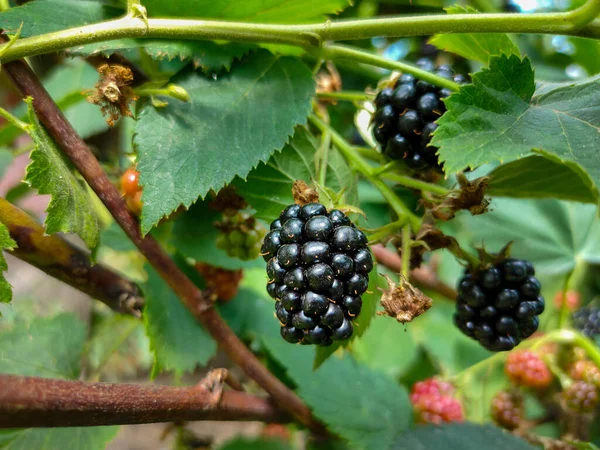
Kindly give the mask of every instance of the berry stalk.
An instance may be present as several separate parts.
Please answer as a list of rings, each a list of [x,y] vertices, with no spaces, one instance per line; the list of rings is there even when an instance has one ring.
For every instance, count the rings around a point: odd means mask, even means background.
[[[331,136],[332,142],[350,164],[353,167],[374,185],[388,202],[390,206],[400,218],[406,218],[406,219],[415,233],[420,227],[420,218],[410,211],[398,196],[392,190],[389,186],[378,177],[374,175],[372,167],[367,163],[353,147],[349,145],[343,137],[327,124],[315,115],[309,115],[309,122],[319,129],[322,132],[330,132]]]

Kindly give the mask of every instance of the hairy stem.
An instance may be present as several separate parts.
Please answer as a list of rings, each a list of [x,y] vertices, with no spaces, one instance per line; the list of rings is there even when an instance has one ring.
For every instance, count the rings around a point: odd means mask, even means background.
[[[288,411],[301,423],[319,433],[324,431],[322,425],[314,419],[310,410],[291,390],[269,371],[239,339],[223,320],[213,306],[211,301],[179,268],[153,237],[141,235],[138,220],[131,214],[119,192],[110,180],[93,154],[66,119],[31,69],[24,61],[20,60],[5,64],[3,68],[24,97],[32,96],[34,109],[42,124],[46,127],[58,146],[71,161],[132,241],[195,317],[215,339],[224,352],[264,389],[269,393],[280,406]]]
[[[122,18],[21,39],[5,52],[2,60],[9,61],[25,57],[64,50],[73,47],[93,43],[126,38],[141,38],[219,40],[246,42],[278,43],[303,47],[320,47],[323,42],[367,39],[378,36],[395,37],[458,33],[521,33],[571,35],[600,39],[600,23],[595,19],[600,11],[600,0],[589,0],[586,4],[573,11],[561,13],[512,14],[447,14],[364,19],[297,25],[265,24],[209,20],[159,19],[153,18],[146,20],[128,16]]]
[[[195,386],[177,387],[150,385],[98,383],[5,375],[0,375],[0,428],[47,427],[118,425],[201,420],[254,420],[272,423],[287,423],[291,418],[279,410],[267,399],[236,391],[222,391],[222,386],[202,382]]]
[[[308,120],[322,132],[330,132],[332,142],[350,164],[352,166],[375,186],[400,218],[406,218],[412,228],[416,232],[420,227],[420,218],[411,212],[397,195],[379,178],[373,175],[373,171],[370,165],[346,142],[344,138],[327,124],[315,115],[311,115]]]
[[[104,303],[115,311],[140,317],[144,301],[137,285],[101,264],[92,265],[88,254],[64,240],[58,235],[45,235],[45,230],[36,220],[20,209],[0,197],[0,222],[7,226],[11,236],[17,243],[18,247],[9,252],[20,259],[27,262],[53,277],[58,279],[71,286]]]

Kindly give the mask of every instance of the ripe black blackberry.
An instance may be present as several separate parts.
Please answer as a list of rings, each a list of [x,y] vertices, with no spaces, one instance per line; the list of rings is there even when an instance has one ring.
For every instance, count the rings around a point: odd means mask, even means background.
[[[593,339],[600,334],[600,308],[593,306],[585,306],[574,312],[572,316],[573,326],[588,337]]]
[[[352,322],[360,312],[362,305],[361,295],[367,290],[370,272],[374,265],[367,244],[367,238],[342,211],[336,210],[327,211],[320,203],[310,203],[303,206],[294,204],[287,207],[271,225],[271,230],[265,237],[261,252],[267,264],[268,283],[267,292],[277,301],[275,306],[276,316],[281,324],[281,335],[287,342],[328,346],[335,340],[347,340],[353,333]]]
[[[409,74],[404,74],[396,82],[393,87],[386,87],[377,94],[375,101],[376,110],[373,120],[373,136],[380,145],[384,155],[393,160],[404,160],[408,166],[417,170],[422,170],[428,167],[442,171],[436,154],[437,148],[429,146],[432,133],[438,126],[434,123],[446,110],[442,99],[451,95],[451,90],[436,87]],[[435,73],[442,77],[453,80],[458,83],[464,83],[466,79],[463,75],[455,75],[449,66],[443,65],[438,67]],[[435,67],[432,61],[424,58],[417,62],[417,66],[428,71],[433,71]]]
[[[545,305],[544,298],[540,296],[541,284],[535,276],[533,265],[527,261],[512,259],[505,259],[483,270],[477,271],[466,270],[465,275],[459,280],[455,314],[454,319],[456,326],[466,335],[480,342],[482,346],[492,351],[509,351],[524,339],[530,336],[537,330],[539,323],[538,315],[544,311]]]

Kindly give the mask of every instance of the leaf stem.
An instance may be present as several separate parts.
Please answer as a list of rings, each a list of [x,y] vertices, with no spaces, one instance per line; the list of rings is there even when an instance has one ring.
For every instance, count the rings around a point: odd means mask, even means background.
[[[428,192],[440,195],[447,195],[450,191],[450,190],[442,186],[436,184],[430,183],[416,179],[406,176],[397,174],[392,172],[384,172],[382,176],[400,185],[410,188],[416,189],[424,192]]]
[[[172,84],[162,88],[150,87],[146,87],[142,86],[133,90],[135,94],[140,97],[145,97],[159,95],[171,97],[179,100],[183,102],[188,102],[190,99],[189,95],[186,90],[179,86]]]
[[[409,226],[402,227],[402,243],[401,252],[402,250],[401,258],[402,262],[401,267],[401,274],[407,281],[409,278],[410,266],[411,244],[411,231]]]
[[[457,83],[424,70],[412,65],[398,61],[391,60],[357,48],[343,45],[326,45],[321,48],[307,49],[313,52],[325,59],[334,60],[349,60],[404,73],[408,73],[420,79],[428,82],[434,85],[449,89],[456,92],[460,87]]]
[[[339,92],[323,92],[317,93],[317,98],[324,99],[328,99],[344,101],[357,102],[367,101],[372,100],[374,96],[370,94],[364,92],[358,91],[343,91]]]
[[[322,135],[319,152],[320,157],[319,162],[318,182],[323,188],[326,184],[326,177],[327,173],[329,152],[331,145],[331,134],[327,131],[322,133]]]
[[[22,121],[16,117],[6,110],[0,107],[0,116],[6,119],[9,123],[13,125],[22,131],[28,133],[30,126],[28,123]]]
[[[237,42],[277,43],[310,48],[320,47],[327,41],[360,40],[378,36],[389,37],[418,36],[458,33],[521,33],[571,35],[600,39],[600,20],[594,20],[600,10],[600,0],[589,0],[586,4],[570,12],[522,14],[446,14],[362,19],[298,25],[266,24],[208,20],[157,18],[141,20],[128,15],[122,18],[21,39],[15,42],[11,48],[0,47],[0,52],[6,50],[3,61],[9,61],[25,57],[64,50],[73,47],[99,42],[127,38],[180,39],[203,40],[223,40]],[[340,51],[336,56],[346,59],[356,56],[348,53],[344,56]],[[393,71],[401,68],[388,67]]]
[[[341,135],[314,114],[309,116],[309,121],[322,132],[330,132],[331,136],[332,142],[353,167],[374,185],[388,202],[391,208],[395,211],[399,218],[405,218],[415,232],[420,228],[420,218],[410,211],[398,196],[394,193],[392,189],[388,186],[379,178],[373,175],[373,169],[345,140]]]

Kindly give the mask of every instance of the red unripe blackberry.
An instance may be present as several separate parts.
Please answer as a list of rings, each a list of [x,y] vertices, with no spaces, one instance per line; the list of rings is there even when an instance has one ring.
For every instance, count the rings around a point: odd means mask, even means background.
[[[353,321],[360,313],[362,305],[361,295],[367,290],[369,273],[374,267],[366,236],[352,224],[351,220],[340,210],[327,211],[321,203],[311,203],[301,206],[296,204],[288,206],[272,224],[262,244],[261,253],[267,264],[267,293],[276,300],[276,316],[282,325],[281,334],[287,342],[330,346],[334,340],[343,341],[349,339],[353,333]]]
[[[505,391],[501,391],[496,395],[492,401],[492,405],[491,412],[492,418],[496,424],[508,430],[513,430],[519,427],[523,420],[524,416],[524,400],[519,394]]]
[[[420,397],[416,403],[412,403],[415,416],[415,422],[423,424],[437,424],[451,422],[460,422],[464,420],[464,417],[461,403],[456,399],[449,396],[440,396],[431,395]]]
[[[596,387],[583,381],[576,381],[567,388],[562,394],[567,408],[573,411],[584,413],[592,413],[596,408],[599,399]]]
[[[382,153],[391,160],[404,160],[409,167],[418,170],[432,168],[441,171],[436,153],[437,148],[430,146],[431,134],[438,126],[434,123],[446,110],[442,99],[451,94],[447,89],[436,87],[409,74],[404,74],[390,87],[383,88],[376,97],[375,102],[376,109],[373,119],[373,136],[380,145]],[[461,75],[454,75],[451,69],[447,66],[439,66],[435,73],[445,78],[452,79],[458,83],[465,83],[465,77]],[[424,58],[417,62],[417,66],[424,70],[431,71],[435,69],[433,62]]]
[[[579,360],[574,362],[569,371],[569,375],[576,381],[583,381],[593,385],[598,389],[600,389],[600,369],[592,361],[586,360]]]
[[[428,396],[432,396],[452,395],[454,391],[454,387],[450,383],[433,378],[430,378],[423,381],[416,382],[412,387],[410,396],[412,404],[418,402],[421,397]]]
[[[543,360],[537,355],[531,351],[524,350],[512,352],[508,355],[505,366],[505,372],[510,380],[516,385],[519,386],[541,389],[548,387],[552,382],[552,374]]]
[[[545,305],[544,298],[540,295],[541,285],[535,274],[532,264],[528,261],[513,259],[506,259],[479,270],[467,269],[464,276],[458,282],[458,295],[454,317],[455,324],[464,334],[476,340],[487,349],[493,351],[510,351],[524,339],[530,336],[537,330],[539,323],[539,315],[544,311]]]

